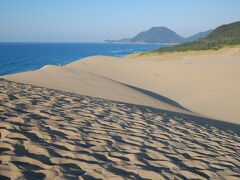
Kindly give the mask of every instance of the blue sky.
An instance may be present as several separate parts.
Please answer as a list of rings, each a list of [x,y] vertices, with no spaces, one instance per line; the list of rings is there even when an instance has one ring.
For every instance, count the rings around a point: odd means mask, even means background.
[[[183,36],[189,36],[201,31],[212,29],[220,25],[240,20],[240,0],[150,0],[0,0],[0,42],[10,41],[19,42],[95,42],[102,41],[106,39],[116,39],[124,37],[129,37],[133,36],[139,32],[155,26],[166,26]]]

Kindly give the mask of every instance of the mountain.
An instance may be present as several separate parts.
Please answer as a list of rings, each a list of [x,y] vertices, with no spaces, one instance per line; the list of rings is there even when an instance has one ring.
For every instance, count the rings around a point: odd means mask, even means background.
[[[190,42],[198,40],[202,38],[204,38],[208,36],[213,30],[207,30],[209,31],[201,32],[200,32],[194,35],[187,38],[187,42]]]
[[[125,38],[118,40],[105,40],[106,43],[177,43],[190,42],[204,38],[212,32],[212,30],[207,31],[198,33],[188,38],[185,38],[179,35],[175,32],[171,30],[166,27],[153,27],[149,29],[149,30],[141,32],[134,37],[132,38]]]
[[[131,42],[134,43],[179,43],[184,42],[184,38],[179,35],[173,31],[165,27],[152,27],[152,28],[146,31],[144,31],[138,34],[138,35],[131,39]]]
[[[238,43],[240,43],[240,21],[232,23],[223,25],[216,28],[207,38],[210,42],[212,40],[220,42],[233,44]]]
[[[216,50],[225,46],[231,45],[235,45],[240,44],[240,21],[232,23],[223,25],[218,27],[214,30],[206,37],[192,42],[184,43],[177,45],[165,48],[161,48],[154,51],[156,52],[167,52],[180,51],[197,50],[201,50],[216,49]]]
[[[134,37],[132,38],[125,38],[118,40],[105,40],[106,43],[181,43],[185,41],[185,38],[182,37],[173,31],[165,27],[153,27],[149,29],[149,30],[141,32]]]

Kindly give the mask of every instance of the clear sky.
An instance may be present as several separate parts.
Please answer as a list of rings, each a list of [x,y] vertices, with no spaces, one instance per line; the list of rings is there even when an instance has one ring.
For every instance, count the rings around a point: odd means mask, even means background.
[[[240,0],[149,0],[0,0],[0,41],[31,42],[95,42],[102,41],[106,39],[118,39],[124,37],[131,37],[135,35],[139,32],[157,26],[165,26],[173,30],[183,36],[189,36],[201,31],[212,29],[220,25],[240,20]]]

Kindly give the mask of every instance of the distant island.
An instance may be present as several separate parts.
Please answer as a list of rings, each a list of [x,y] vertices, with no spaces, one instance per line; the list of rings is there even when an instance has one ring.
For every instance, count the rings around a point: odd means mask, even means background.
[[[201,32],[187,38],[185,38],[181,36],[175,32],[170,29],[166,27],[153,27],[148,30],[141,32],[134,37],[132,38],[125,38],[118,40],[107,40],[104,42],[109,43],[136,43],[140,44],[151,43],[161,43],[176,44],[198,40],[207,36],[212,32],[212,30],[204,31],[206,32]]]

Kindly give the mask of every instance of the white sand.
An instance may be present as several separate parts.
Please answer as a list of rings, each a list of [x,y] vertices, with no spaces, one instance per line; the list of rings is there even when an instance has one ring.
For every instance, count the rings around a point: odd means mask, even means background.
[[[62,67],[49,66],[37,71],[29,72],[6,76],[4,78],[15,81],[72,92],[80,94],[104,98],[114,100],[151,106],[176,111],[183,111],[185,110],[171,104],[159,101],[125,85],[121,84],[122,83],[145,89],[170,98],[193,111],[211,117],[235,123],[240,123],[240,85],[239,81],[240,73],[240,48],[228,48],[217,51],[193,52],[177,53],[161,55],[152,55],[136,57],[120,58],[116,58],[100,56],[87,58]]]

